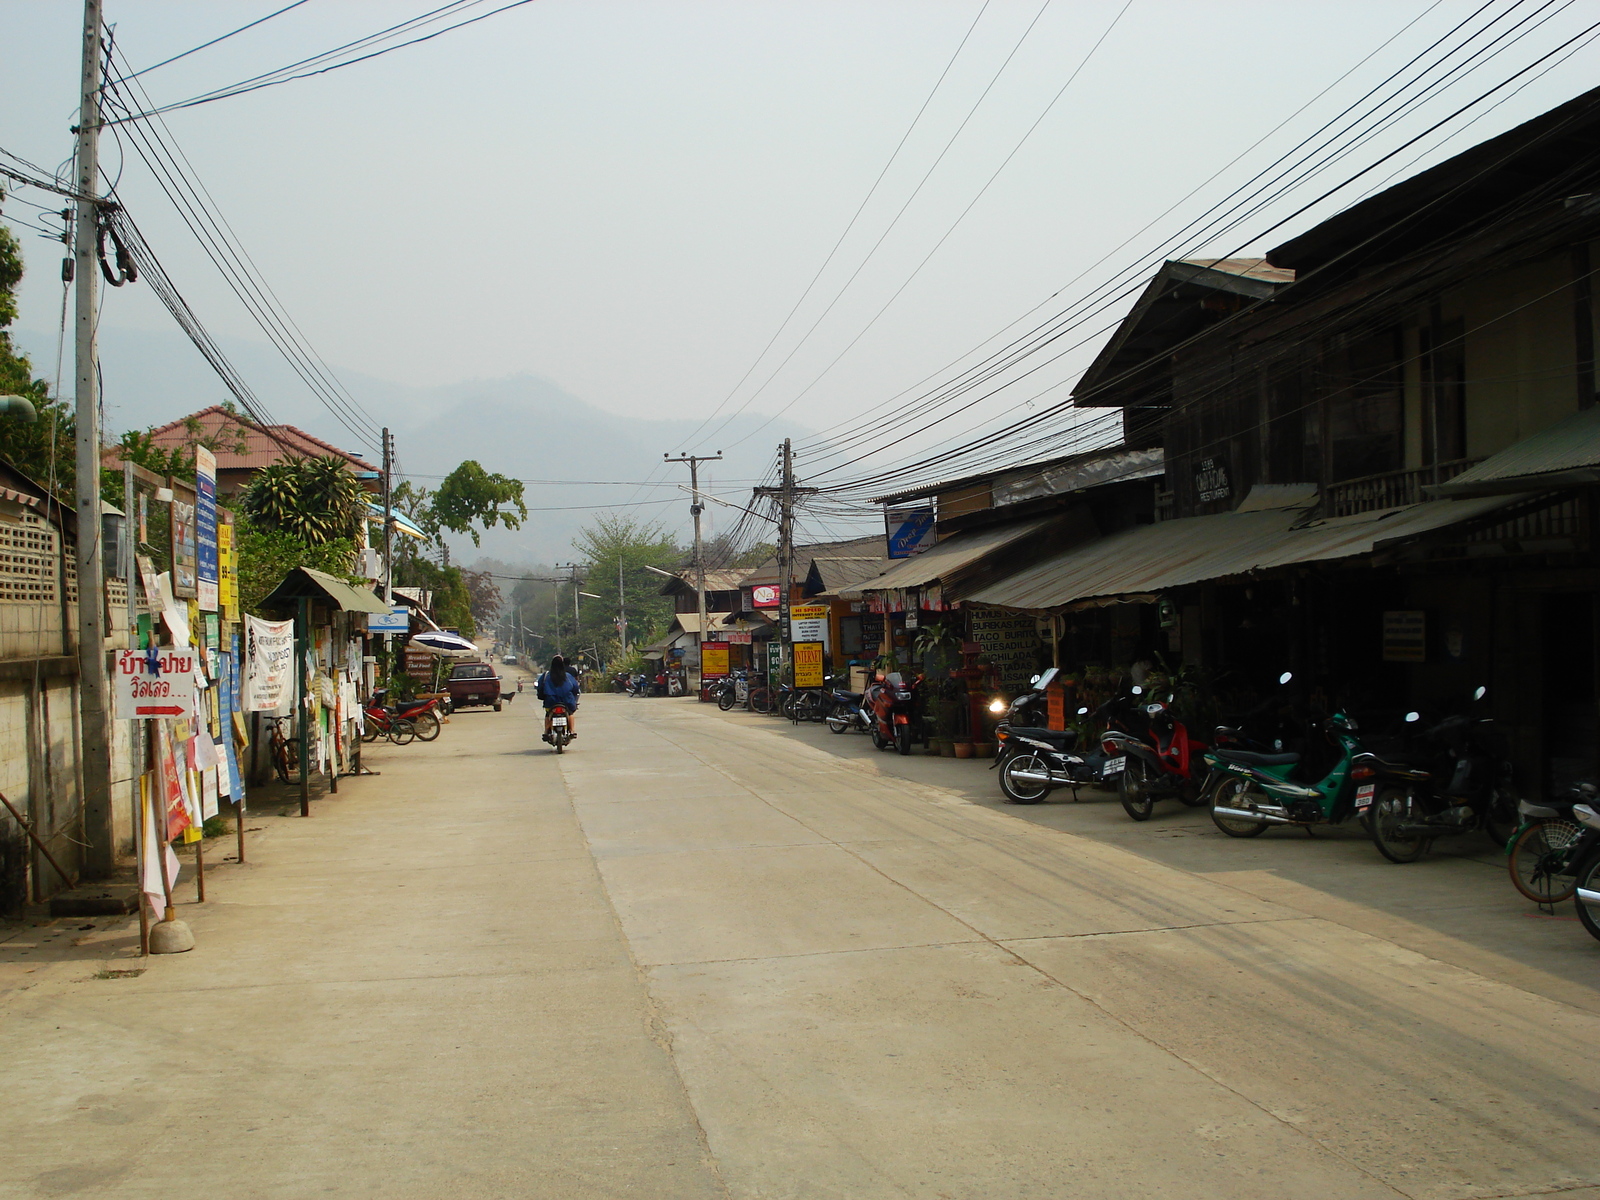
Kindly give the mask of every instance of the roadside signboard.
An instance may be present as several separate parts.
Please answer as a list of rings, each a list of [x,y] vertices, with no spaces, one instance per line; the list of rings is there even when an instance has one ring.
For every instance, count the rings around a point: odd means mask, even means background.
[[[780,587],[776,584],[769,585],[754,585],[751,589],[751,602],[753,608],[774,608],[779,606],[780,598]]]
[[[217,528],[218,556],[218,604],[224,620],[238,622],[238,585],[236,553],[233,546],[234,525],[220,524]]]
[[[830,605],[825,604],[791,604],[790,609],[791,641],[795,643],[808,642],[816,642],[826,644],[828,640],[828,632]]]
[[[195,531],[197,562],[197,601],[201,611],[216,612],[219,605],[219,576],[216,492],[216,462],[214,454],[203,445],[195,445],[196,486]]]
[[[729,671],[729,649],[726,643],[707,643],[701,645],[701,677],[726,675]]]
[[[902,559],[912,557],[929,549],[936,543],[934,513],[931,507],[916,508],[886,509],[887,557],[891,559]]]
[[[792,646],[794,661],[794,687],[802,689],[823,687],[825,672],[823,643],[819,641],[796,641]]]
[[[1427,661],[1426,612],[1421,610],[1393,610],[1383,612],[1382,627],[1382,660],[1388,662],[1404,662],[1419,663]]]
[[[292,699],[294,658],[293,639],[293,621],[267,621],[247,614],[245,622],[245,669],[242,711],[276,711]]]
[[[153,648],[149,650],[122,650],[118,652],[114,683],[114,715],[121,719],[189,718],[195,715],[195,651],[190,648]]]

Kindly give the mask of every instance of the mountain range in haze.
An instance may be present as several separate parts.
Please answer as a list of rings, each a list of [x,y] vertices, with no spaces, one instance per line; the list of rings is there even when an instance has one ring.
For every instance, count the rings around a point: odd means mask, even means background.
[[[549,379],[530,374],[422,388],[339,369],[336,376],[375,424],[393,430],[400,472],[429,488],[462,461],[475,458],[487,470],[529,480],[629,482],[528,484],[524,493],[530,514],[520,530],[490,529],[476,550],[467,539],[454,539],[452,550],[465,559],[486,554],[519,565],[572,559],[571,539],[595,511],[611,510],[662,523],[683,542],[689,537],[688,497],[675,485],[688,482],[684,466],[661,470],[663,453],[677,454],[701,422],[693,417],[646,420],[614,414],[576,397]],[[231,396],[188,340],[176,332],[105,328],[100,333],[106,436],[163,424]],[[220,345],[275,421],[292,424],[377,464],[382,452],[377,436],[354,433],[320,402],[270,346],[223,339]],[[806,430],[780,418],[757,430],[766,417],[753,413],[734,418],[719,436],[727,446],[756,431],[722,463],[702,471],[702,485],[736,503],[747,504],[751,482],[766,471],[783,436],[800,437]],[[55,372],[57,337],[19,329],[15,343],[33,359],[36,374],[48,378]],[[707,507],[707,536],[730,525],[735,514],[714,504]],[[657,486],[634,486],[654,476]]]

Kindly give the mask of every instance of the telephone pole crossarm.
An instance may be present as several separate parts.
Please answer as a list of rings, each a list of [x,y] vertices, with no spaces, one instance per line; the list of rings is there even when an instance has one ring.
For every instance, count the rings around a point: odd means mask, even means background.
[[[691,513],[693,524],[693,565],[696,581],[698,624],[696,636],[697,671],[700,675],[703,685],[703,672],[699,662],[700,648],[706,640],[706,628],[708,619],[705,580],[705,569],[702,538],[702,516],[704,508],[698,486],[698,468],[700,463],[722,460],[722,452],[718,451],[714,456],[687,455],[674,458],[663,455],[664,463],[688,463],[691,473]]]

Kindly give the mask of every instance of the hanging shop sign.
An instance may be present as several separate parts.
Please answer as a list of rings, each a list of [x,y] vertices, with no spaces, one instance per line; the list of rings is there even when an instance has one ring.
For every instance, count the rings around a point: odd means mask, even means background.
[[[778,607],[780,602],[780,587],[776,584],[770,585],[753,585],[751,589],[751,599],[752,607],[757,609]]]
[[[290,697],[293,681],[294,650],[293,645],[293,621],[267,621],[247,614],[245,621],[245,650],[246,660],[242,707],[244,711],[273,711],[283,707]]]
[[[793,644],[794,672],[794,688],[822,688],[825,674],[823,642],[818,641],[797,641]]]
[[[777,637],[767,641],[767,676],[770,681],[776,681],[781,677],[783,660],[783,648]]]
[[[219,606],[219,576],[216,492],[216,462],[214,454],[203,445],[195,445],[196,488],[195,525],[196,553],[196,594],[201,611],[216,612]]]
[[[931,507],[885,509],[887,544],[887,557],[891,559],[902,559],[912,557],[931,548],[936,543],[934,511]]]
[[[225,621],[235,622],[239,621],[238,606],[238,589],[237,558],[233,543],[234,527],[230,524],[219,524],[217,528],[219,608]]]
[[[403,634],[409,632],[409,610],[403,606],[393,606],[388,614],[367,614],[367,629],[369,633],[392,633]]]
[[[1231,494],[1231,485],[1226,468],[1222,461],[1214,457],[1201,460],[1195,469],[1193,477],[1196,494],[1200,502],[1208,502],[1225,499]]]
[[[1426,612],[1421,610],[1398,610],[1383,612],[1382,635],[1382,661],[1420,663],[1426,661]]]
[[[726,643],[707,643],[701,645],[701,677],[722,676],[729,674],[729,649]]]
[[[152,648],[147,650],[120,650],[116,661],[114,684],[114,716],[120,719],[168,719],[187,718],[195,715],[195,674],[197,659],[195,651],[188,648]]]
[[[724,631],[717,636],[719,640],[729,644],[751,644],[753,639],[751,631]]]
[[[817,642],[825,645],[828,640],[828,628],[830,607],[826,604],[790,604],[790,638],[793,643],[808,642]]]

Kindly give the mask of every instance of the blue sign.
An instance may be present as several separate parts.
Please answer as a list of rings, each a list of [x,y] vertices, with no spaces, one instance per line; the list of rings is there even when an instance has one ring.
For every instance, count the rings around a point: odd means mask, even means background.
[[[409,612],[404,606],[394,606],[388,614],[369,613],[367,619],[367,629],[369,633],[393,633],[404,634],[409,631]]]
[[[196,497],[197,594],[199,609],[215,613],[219,606],[219,574],[216,491],[216,459],[206,447],[197,445],[195,449],[196,483]]]
[[[887,543],[887,556],[891,559],[905,559],[924,552],[935,544],[934,514],[933,508],[916,508],[912,509],[886,509]]]

